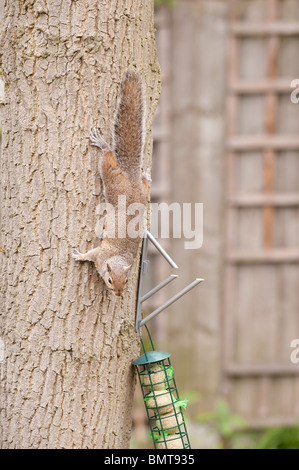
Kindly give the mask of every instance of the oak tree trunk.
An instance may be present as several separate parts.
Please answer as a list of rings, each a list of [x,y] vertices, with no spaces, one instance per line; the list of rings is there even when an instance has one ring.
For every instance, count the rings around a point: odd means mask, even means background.
[[[153,22],[153,1],[45,0],[7,0],[2,25],[1,48],[3,78],[5,82],[5,101],[2,126],[1,187],[1,260],[1,310],[0,339],[5,353],[0,355],[1,389],[0,439],[2,448],[128,448],[131,426],[131,410],[135,381],[132,363],[139,353],[138,335],[134,331],[135,308],[138,277],[138,259],[134,264],[126,291],[122,297],[116,297],[105,288],[93,265],[78,263],[70,257],[75,248],[85,252],[96,244],[95,228],[97,222],[96,207],[103,199],[101,182],[98,170],[99,152],[87,143],[90,127],[97,125],[109,142],[120,82],[128,67],[135,68],[144,80],[147,111],[144,168],[150,167],[152,146],[151,124],[159,93],[159,69],[157,61]]]

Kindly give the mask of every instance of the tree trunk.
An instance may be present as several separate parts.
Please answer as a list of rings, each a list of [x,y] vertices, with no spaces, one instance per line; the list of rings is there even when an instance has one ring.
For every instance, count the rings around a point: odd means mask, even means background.
[[[96,207],[103,199],[98,166],[99,152],[89,145],[87,137],[92,126],[97,125],[105,138],[109,140],[120,82],[127,67],[136,67],[145,84],[147,130],[144,157],[144,169],[150,165],[152,145],[151,124],[159,93],[159,69],[157,61],[153,22],[153,1],[129,1],[67,0],[7,1],[2,26],[2,71],[5,82],[5,102],[2,127],[3,134],[1,164],[1,244],[5,252],[1,256],[1,309],[0,340],[5,349],[3,358],[0,353],[1,389],[0,437],[2,448],[128,448],[131,426],[131,410],[135,381],[132,363],[139,351],[139,341],[134,329],[135,307],[138,277],[138,259],[133,267],[128,285],[122,297],[116,297],[107,291],[91,263],[76,263],[70,256],[75,247],[84,252],[96,245]]]

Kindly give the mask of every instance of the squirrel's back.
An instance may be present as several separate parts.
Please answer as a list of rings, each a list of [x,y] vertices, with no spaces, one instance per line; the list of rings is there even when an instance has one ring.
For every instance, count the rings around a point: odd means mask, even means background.
[[[114,134],[114,139],[115,153],[118,163],[121,168],[129,177],[133,181],[140,181],[141,175],[141,168],[144,134],[144,105],[142,87],[139,76],[133,72],[127,72],[121,85],[120,96],[120,100],[116,116]]]

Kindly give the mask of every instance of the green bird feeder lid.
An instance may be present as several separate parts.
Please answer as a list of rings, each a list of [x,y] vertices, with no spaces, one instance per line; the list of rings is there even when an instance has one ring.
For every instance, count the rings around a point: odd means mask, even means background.
[[[138,365],[143,365],[162,361],[170,357],[170,354],[162,351],[154,351],[156,350],[147,352],[135,360],[133,364],[137,366]]]

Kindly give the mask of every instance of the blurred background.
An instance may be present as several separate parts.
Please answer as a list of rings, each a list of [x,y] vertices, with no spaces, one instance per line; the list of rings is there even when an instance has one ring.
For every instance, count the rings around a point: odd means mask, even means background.
[[[152,202],[202,202],[204,207],[203,244],[199,250],[184,250],[184,239],[158,240],[180,266],[179,278],[153,298],[147,309],[148,313],[198,276],[206,280],[149,324],[156,348],[170,353],[180,397],[190,400],[185,413],[192,447],[286,447],[299,448],[299,365],[291,362],[291,341],[299,336],[299,105],[291,101],[292,81],[299,78],[299,0],[178,0],[156,2],[155,20],[157,45],[162,75],[162,92],[154,124],[154,140]],[[152,445],[148,437],[147,419],[139,387],[137,383],[132,448]],[[155,285],[172,272],[166,262],[155,250],[150,250],[151,268],[149,285]]]

